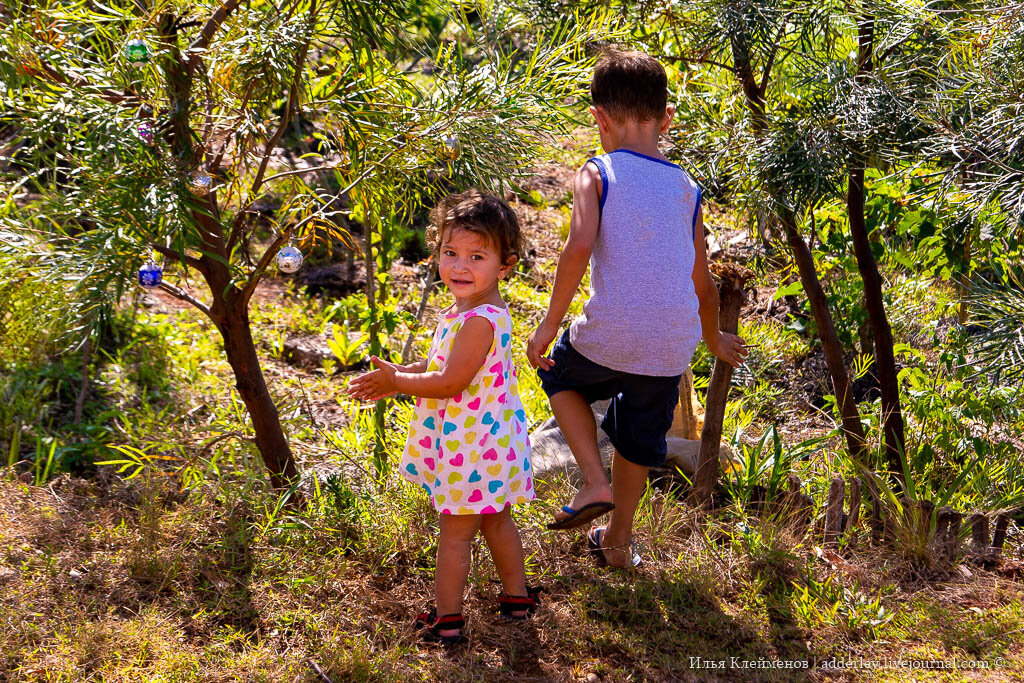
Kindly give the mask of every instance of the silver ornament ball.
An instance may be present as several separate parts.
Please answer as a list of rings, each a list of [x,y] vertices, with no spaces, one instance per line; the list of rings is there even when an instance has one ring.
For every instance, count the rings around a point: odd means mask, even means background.
[[[289,245],[281,249],[276,256],[276,262],[279,270],[285,273],[294,273],[301,267],[303,260],[303,256],[301,251],[295,247]]]
[[[460,157],[462,152],[462,144],[457,135],[447,135],[443,137],[443,141],[449,159],[454,160]]]
[[[191,192],[197,195],[205,195],[211,191],[213,184],[213,180],[211,176],[201,171],[196,171],[189,176],[188,184]]]

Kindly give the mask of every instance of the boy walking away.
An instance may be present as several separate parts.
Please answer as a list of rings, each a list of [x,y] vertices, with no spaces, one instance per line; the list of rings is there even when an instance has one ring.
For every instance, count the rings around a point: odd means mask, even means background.
[[[683,169],[667,160],[658,149],[658,136],[667,131],[675,108],[667,104],[667,77],[660,62],[641,52],[608,51],[598,61],[591,82],[592,114],[597,124],[604,154],[588,160],[576,174],[570,232],[559,259],[548,312],[528,342],[527,355],[539,374],[557,422],[581,469],[584,482],[569,505],[562,507],[549,529],[577,528],[608,512],[613,512],[608,526],[591,528],[587,539],[597,561],[618,567],[637,566],[640,560],[632,546],[634,514],[645,489],[649,467],[663,466],[680,380],[702,335],[713,355],[737,367],[747,353],[741,338],[719,330],[717,289],[707,267],[701,209],[701,190]],[[591,402],[611,398],[602,426],[615,448],[610,486],[601,463]],[[582,311],[546,356],[590,262],[591,291]]]

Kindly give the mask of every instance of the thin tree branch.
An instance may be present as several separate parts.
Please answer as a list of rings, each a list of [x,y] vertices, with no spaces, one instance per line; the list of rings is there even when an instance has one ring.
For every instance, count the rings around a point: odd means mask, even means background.
[[[168,258],[176,260],[183,259],[186,265],[204,274],[204,264],[197,258],[182,253],[161,245],[151,243],[149,247]]]
[[[721,68],[731,73],[736,72],[733,66],[710,59],[702,57],[695,57],[691,55],[680,55],[676,56],[661,54],[655,56],[660,61],[706,64]]]
[[[59,84],[78,91],[95,92],[100,98],[113,104],[128,104],[138,108],[144,103],[137,95],[125,95],[109,89],[103,89],[93,85],[86,80],[69,76],[49,65],[39,61],[38,67],[21,64],[22,70],[29,75],[44,76]]]
[[[264,182],[264,176],[273,149],[283,136],[290,122],[298,103],[302,72],[308,52],[312,35],[310,34],[297,58],[291,84],[289,90],[289,97],[281,116],[278,128],[267,142],[264,149],[264,154],[255,178],[250,187],[248,197],[255,197]],[[227,243],[229,253],[235,244],[239,236],[246,215],[246,211],[239,211],[231,230]],[[310,9],[310,25],[315,21],[317,3],[313,2]]]
[[[161,281],[158,286],[159,288],[175,297],[192,305],[213,320],[212,313],[208,305],[200,301],[183,290],[174,285]]]
[[[770,54],[763,71],[761,82],[758,89],[762,97],[764,97],[767,86],[777,53],[784,35],[787,23],[791,14],[789,14],[782,20],[779,32],[775,40]]]
[[[240,0],[227,0],[219,9],[214,12],[203,27],[198,38],[189,47],[189,58],[185,68],[187,74],[191,76],[199,64],[201,54],[209,45],[220,26],[227,18],[240,4]]]
[[[244,307],[254,292],[263,273],[280,248],[291,235],[316,218],[324,215],[322,210],[318,210],[295,224],[285,229],[265,251],[242,291],[241,303]],[[409,142],[404,142],[386,154],[375,164],[370,165],[348,185],[337,192],[323,206],[330,206],[340,197],[349,192],[373,172],[375,168],[382,165],[393,155],[405,147]]]

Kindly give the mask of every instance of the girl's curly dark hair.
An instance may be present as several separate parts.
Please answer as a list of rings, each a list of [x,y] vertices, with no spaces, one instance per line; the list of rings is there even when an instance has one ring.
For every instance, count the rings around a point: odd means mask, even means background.
[[[432,224],[427,236],[435,258],[439,257],[441,243],[447,231],[457,227],[475,233],[488,240],[498,248],[502,263],[508,265],[513,257],[522,258],[522,234],[517,216],[510,206],[501,198],[474,189],[445,197],[431,213]]]

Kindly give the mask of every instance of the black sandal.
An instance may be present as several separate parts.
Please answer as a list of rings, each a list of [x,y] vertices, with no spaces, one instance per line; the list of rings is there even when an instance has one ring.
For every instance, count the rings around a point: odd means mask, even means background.
[[[527,596],[511,596],[503,593],[499,595],[498,599],[499,603],[499,610],[501,617],[505,619],[518,621],[526,619],[535,612],[537,608],[541,603],[539,595],[544,589],[541,587],[531,587],[527,586]],[[524,610],[527,614],[513,614],[516,612],[523,612]]]
[[[431,608],[430,612],[425,612],[418,615],[414,625],[419,629],[424,629],[423,639],[428,642],[433,642],[448,646],[458,645],[468,642],[468,638],[461,632],[465,625],[465,621],[461,613],[438,616],[435,608]],[[439,631],[458,629],[460,633],[453,635],[441,635]]]

